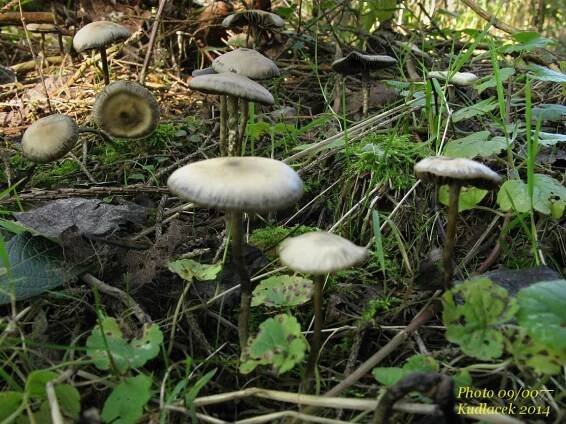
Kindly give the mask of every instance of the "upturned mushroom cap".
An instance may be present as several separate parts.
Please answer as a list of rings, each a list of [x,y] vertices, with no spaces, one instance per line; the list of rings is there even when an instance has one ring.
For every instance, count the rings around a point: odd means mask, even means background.
[[[216,74],[216,71],[211,67],[205,67],[207,68],[199,69],[194,69],[191,74],[192,77],[202,76],[203,75],[207,75]]]
[[[182,198],[204,206],[227,210],[254,211],[273,211],[285,208],[294,204],[300,199],[303,193],[303,183],[297,173],[287,165],[277,160],[258,157],[222,157],[200,161],[190,164],[176,170],[169,178],[167,183],[169,190]]]
[[[61,114],[55,114],[40,119],[33,123],[24,133],[22,140],[22,152],[25,157],[37,163],[44,163],[56,160],[62,157],[72,149],[78,140],[79,129],[76,123],[68,116]]]
[[[87,24],[76,33],[73,39],[73,47],[77,52],[81,52],[87,50],[105,47],[116,42],[127,39],[130,35],[130,31],[123,26],[113,22],[107,21],[98,21]]]
[[[332,63],[332,68],[334,71],[344,75],[350,75],[382,69],[396,64],[397,60],[391,56],[385,55],[368,55],[357,52],[351,52],[346,56],[337,60]]]
[[[214,60],[211,66],[217,73],[232,72],[242,75],[254,80],[259,80],[268,79],[279,75],[279,69],[275,63],[271,60],[255,50],[246,48],[240,48],[221,55]]]
[[[211,94],[227,95],[242,98],[265,105],[274,105],[274,99],[270,92],[256,82],[244,76],[231,72],[226,73],[198,76],[191,79],[188,86],[192,89]]]
[[[436,182],[440,184],[449,184],[453,182],[458,182],[463,185],[475,186],[475,187],[488,189],[496,187],[501,183],[501,177],[495,172],[488,167],[476,161],[464,158],[454,158],[448,157],[437,156],[425,158],[417,163],[414,168],[416,174],[418,178],[425,182]]]
[[[428,73],[429,78],[434,78],[442,80],[449,80],[447,81],[456,85],[465,86],[473,85],[479,78],[474,74],[469,72],[456,72],[449,78],[449,71],[432,71]]]
[[[368,256],[368,252],[366,248],[358,246],[348,240],[337,235],[321,231],[316,231],[299,236],[287,239],[281,243],[278,249],[279,257],[282,263],[294,271],[312,274],[326,274],[349,268],[366,260]]]
[[[264,28],[283,27],[285,23],[283,19],[276,14],[262,10],[252,9],[245,10],[242,10],[228,16],[223,20],[222,25],[227,28],[237,27],[238,26],[251,25]]]
[[[129,139],[138,139],[143,138],[151,134],[157,126],[159,121],[159,105],[150,91],[138,83],[129,81],[116,81],[106,86],[97,97],[93,109],[93,117],[98,126],[109,134],[115,137]]]
[[[31,23],[26,25],[26,30],[36,33],[55,33],[59,32],[58,27],[52,24],[40,23]]]

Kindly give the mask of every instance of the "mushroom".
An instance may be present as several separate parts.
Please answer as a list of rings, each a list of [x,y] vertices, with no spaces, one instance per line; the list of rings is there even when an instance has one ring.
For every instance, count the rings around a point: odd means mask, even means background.
[[[238,108],[239,98],[243,102],[252,101],[266,105],[270,105],[274,104],[274,99],[270,92],[258,83],[244,76],[231,72],[224,73],[198,76],[191,79],[189,83],[189,88],[206,93],[227,96],[227,100],[221,104],[221,117],[225,117],[224,120],[221,119],[220,151],[222,155],[234,156],[241,153],[240,139],[238,132],[239,112]],[[228,143],[226,147],[226,139]]]
[[[127,139],[140,139],[146,137],[152,133],[158,125],[160,113],[158,104],[151,92],[139,83],[130,81],[116,81],[106,86],[97,96],[93,109],[93,117],[98,126],[111,135],[115,137]]]
[[[471,159],[435,156],[426,158],[418,162],[414,167],[415,175],[425,183],[449,184],[449,202],[445,245],[443,251],[444,288],[448,290],[452,287],[453,273],[453,260],[460,190],[462,186],[472,186],[487,189],[496,188],[501,182],[501,177],[485,165]]]
[[[112,143],[112,139],[105,133],[96,129],[87,127],[79,127],[72,118],[63,114],[54,114],[39,119],[26,129],[22,138],[22,154],[31,161],[38,163],[47,163],[61,158],[71,151],[77,142],[81,133],[93,133],[98,135],[106,141]]]
[[[250,46],[249,42],[250,32],[252,36],[254,45],[260,41],[262,31],[274,28],[280,28],[284,26],[285,22],[281,17],[273,13],[261,10],[253,9],[246,9],[227,16],[222,22],[222,26],[226,28],[240,27],[248,25],[248,29],[246,37],[246,46]]]
[[[465,86],[469,86],[474,84],[479,78],[474,74],[469,72],[461,72],[451,73],[448,71],[432,71],[428,73],[428,77],[438,79],[452,83],[456,85]]]
[[[58,43],[61,56],[63,56],[65,52],[61,30],[55,25],[46,23],[31,23],[26,25],[26,30],[30,32],[40,34],[41,38],[41,49],[44,57],[46,57],[45,50],[45,35],[53,33],[57,35],[58,39]]]
[[[238,323],[239,340],[241,348],[245,347],[248,336],[248,325],[252,292],[252,284],[242,255],[243,241],[243,212],[251,212],[274,211],[291,206],[299,200],[303,193],[303,183],[297,173],[287,165],[277,160],[257,157],[222,157],[192,163],[176,170],[168,179],[168,187],[170,191],[182,198],[200,205],[227,211],[230,217],[230,229],[233,260],[241,280],[241,304]]]
[[[263,80],[275,77],[280,75],[279,67],[271,60],[255,50],[246,48],[241,48],[226,53],[219,56],[213,61],[211,66],[214,71],[218,73],[232,72],[249,78],[253,80]],[[238,132],[240,138],[239,143],[243,140],[249,112],[249,103],[243,99],[240,102],[240,116]],[[226,111],[223,105],[226,99],[223,95],[221,98],[221,122],[227,120],[222,115],[222,111]]]
[[[368,258],[368,249],[356,245],[348,240],[337,235],[322,231],[316,231],[292,238],[287,239],[281,243],[278,249],[279,257],[282,263],[295,272],[307,273],[314,275],[313,300],[315,314],[313,338],[307,364],[306,383],[313,376],[321,346],[321,334],[323,321],[322,304],[322,298],[324,275],[346,269],[363,262]]]
[[[106,53],[106,47],[110,45],[126,39],[130,36],[130,31],[125,27],[116,23],[107,21],[98,21],[87,24],[76,33],[73,39],[73,48],[78,52],[94,49],[99,50],[101,58],[105,84],[110,84],[107,56]]]
[[[368,114],[369,98],[369,81],[370,71],[378,70],[395,65],[398,61],[394,58],[387,55],[369,55],[356,52],[352,52],[340,59],[336,60],[332,63],[332,69],[344,76],[359,74],[361,73],[363,101],[363,115],[365,118]]]
[[[212,67],[205,67],[207,68],[198,69],[194,69],[191,74],[192,77],[197,77],[197,76],[214,74],[216,73]]]

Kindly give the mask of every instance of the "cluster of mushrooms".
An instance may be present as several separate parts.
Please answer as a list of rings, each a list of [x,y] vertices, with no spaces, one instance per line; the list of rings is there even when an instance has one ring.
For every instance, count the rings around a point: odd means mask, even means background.
[[[269,106],[275,103],[273,95],[258,82],[278,76],[280,72],[275,63],[254,49],[240,48],[217,57],[208,68],[194,72],[189,85],[191,89],[220,96],[220,118],[219,157],[191,163],[174,171],[167,181],[168,189],[177,196],[201,206],[223,210],[228,216],[231,252],[241,283],[241,301],[238,323],[239,342],[243,352],[248,342],[250,310],[253,287],[243,255],[244,235],[244,215],[282,210],[293,207],[303,195],[303,183],[297,172],[285,163],[269,158],[246,156],[243,148],[250,101]],[[110,83],[105,49],[108,45],[129,37],[127,29],[111,22],[95,22],[85,26],[76,35],[72,43],[77,51],[96,49],[100,52],[106,86],[98,96],[94,108],[94,120],[103,131],[114,137],[127,138],[144,138],[154,130],[159,118],[158,104],[146,88],[135,82],[121,81]],[[306,372],[307,381],[313,376],[321,347],[323,321],[322,294],[326,275],[363,263],[368,257],[368,250],[336,235],[321,230],[284,240],[278,248],[279,260],[293,272],[313,275],[314,329]],[[469,159],[438,157],[425,158],[415,165],[416,176],[424,182],[450,185],[448,219],[443,260],[445,289],[451,288],[453,277],[453,259],[460,188],[467,185],[491,189],[501,183],[501,177],[484,165]],[[23,155],[37,162],[46,162],[61,158],[75,145],[81,132],[90,130],[78,127],[72,119],[64,115],[56,114],[39,120],[27,129],[22,140]],[[354,52],[333,63],[333,69],[344,75],[362,74],[364,98],[363,113],[367,114],[368,82],[370,71],[395,64],[396,60],[390,56],[367,55]],[[227,17],[224,25],[248,25],[248,36],[258,41],[264,28],[283,26],[281,18],[269,12],[246,10]]]
[[[99,129],[78,126],[72,118],[63,114],[53,114],[37,120],[26,130],[22,138],[22,154],[35,163],[47,163],[63,158],[77,145],[80,134],[86,132],[99,134],[107,141],[112,141],[111,137],[133,140],[145,138],[153,132],[158,125],[160,113],[158,103],[150,91],[142,85],[133,81],[110,81],[106,50],[109,46],[127,39],[130,35],[129,30],[121,25],[107,21],[98,21],[87,24],[76,33],[73,39],[73,47],[78,53],[95,49],[100,55],[105,86],[97,96],[93,108],[93,118]]]

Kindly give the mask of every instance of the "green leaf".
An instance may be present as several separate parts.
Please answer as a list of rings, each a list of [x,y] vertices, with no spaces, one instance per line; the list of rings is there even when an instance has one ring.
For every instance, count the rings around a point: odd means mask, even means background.
[[[46,390],[45,386],[49,382],[57,378],[58,374],[52,371],[44,370],[36,370],[31,372],[28,376],[26,380],[26,386],[25,391],[32,397],[40,399],[47,399]]]
[[[197,380],[197,381],[185,395],[185,406],[193,409],[193,402],[196,398],[202,389],[214,376],[217,370],[218,369],[213,369]]]
[[[22,403],[23,399],[23,393],[11,391],[4,392],[0,392],[0,423],[19,409]]]
[[[312,295],[312,281],[295,275],[291,276],[287,275],[278,275],[262,280],[260,284],[254,289],[251,306],[256,306],[263,305],[271,307],[285,307],[296,306],[308,302]]]
[[[74,419],[78,419],[81,409],[80,398],[80,394],[78,390],[73,386],[69,384],[57,384],[54,388],[57,399],[62,412],[67,416]]]
[[[528,66],[529,71],[528,76],[531,78],[536,80],[553,82],[560,83],[566,83],[566,74],[549,68],[541,65],[532,64]]]
[[[102,420],[107,423],[111,422],[114,424],[134,424],[138,422],[143,415],[144,408],[151,396],[152,377],[141,374],[137,376],[127,378],[117,386],[114,389],[105,402],[101,416]]]
[[[460,192],[458,209],[460,213],[461,212],[466,210],[473,209],[476,205],[480,203],[486,195],[488,191],[474,187],[462,187]],[[449,189],[447,185],[444,185],[440,187],[438,195],[440,201],[443,205],[448,206],[449,204]]]
[[[542,48],[556,43],[555,41],[541,36],[539,33],[532,31],[526,31],[513,34],[511,36],[518,44],[506,45],[501,48],[501,52],[503,53],[524,52],[531,51],[537,48]]]
[[[533,208],[542,214],[549,215],[552,213],[556,220],[556,209],[553,204],[557,203],[566,202],[566,188],[559,182],[548,175],[540,174],[534,174],[533,181]],[[525,213],[530,211],[530,201],[527,184],[520,180],[508,180],[501,186],[497,197],[497,201],[501,209],[507,211],[514,209],[517,213]]]
[[[282,374],[290,370],[304,359],[305,353],[308,347],[306,340],[302,334],[299,322],[291,315],[281,314],[266,320],[260,325],[260,329],[258,335],[248,341],[248,345],[242,353],[241,358],[240,372],[246,374],[252,371],[259,365],[271,365],[278,374]]]
[[[415,372],[438,372],[439,368],[438,362],[431,356],[418,354],[411,356],[401,368],[397,367],[377,367],[373,369],[372,373],[375,379],[382,384],[388,386],[393,385],[403,378]]]
[[[201,281],[214,280],[222,268],[222,263],[212,264],[202,264],[191,259],[180,259],[169,263],[168,266],[169,270],[177,274],[186,281],[191,281],[194,279]]]
[[[498,103],[496,102],[494,97],[490,97],[473,105],[463,108],[453,113],[452,118],[453,122],[456,123],[465,120],[484,115],[492,111],[498,107]]]
[[[487,278],[477,278],[463,283],[445,293],[442,298],[443,302],[443,321],[446,328],[446,338],[450,341],[459,345],[463,352],[478,359],[487,360],[500,357],[503,351],[504,337],[499,327],[513,318],[518,308],[515,300],[509,297],[507,291],[503,288],[498,286]],[[462,299],[463,303],[457,303],[455,299],[456,296]]]
[[[544,122],[549,121],[554,122],[561,121],[566,115],[566,106],[559,104],[541,104],[537,106],[532,108],[532,119],[536,121],[540,119]]]
[[[446,144],[444,154],[451,157],[462,157],[471,159],[479,156],[484,158],[497,155],[508,146],[505,137],[494,137],[489,141],[489,131],[481,131],[456,140],[450,141]]]
[[[0,305],[10,302],[9,294],[14,293],[17,300],[29,298],[60,286],[78,275],[83,271],[67,263],[63,259],[62,249],[56,244],[43,237],[35,237],[28,233],[20,233],[11,238],[5,245],[9,258],[10,268],[6,274],[0,276]]]
[[[484,91],[489,88],[494,88],[498,85],[495,76],[487,78],[487,80],[483,79],[475,84],[475,87],[479,95]],[[515,69],[510,67],[502,68],[499,70],[501,83],[507,80],[513,75],[515,74]]]
[[[566,141],[566,134],[550,133],[542,132],[542,131],[538,133],[538,138],[539,136],[538,143],[539,145],[550,146],[556,145],[557,143]]]
[[[565,360],[564,354],[561,354],[551,346],[545,346],[536,342],[528,336],[527,329],[518,326],[510,336],[506,342],[506,350],[512,354],[514,362],[522,366],[527,366],[531,368],[538,374],[546,374],[550,375],[560,373]]]
[[[97,325],[93,330],[88,338],[86,343],[87,353],[93,361],[95,366],[102,370],[110,369],[111,365],[110,357],[108,353],[110,352],[114,364],[119,372],[123,373],[131,368],[138,368],[144,365],[148,361],[158,355],[163,339],[163,335],[157,324],[153,324],[145,325],[142,337],[139,339],[134,339],[128,344],[124,338],[118,324],[114,318],[107,317],[102,320],[101,325]],[[105,338],[108,346],[108,352],[104,339]],[[104,333],[104,338],[101,329],[102,326]]]
[[[519,306],[519,311],[517,317],[519,325],[523,327],[527,330],[527,334],[535,341],[546,347],[548,347],[558,350],[566,361],[566,280],[554,280],[556,281],[540,282],[523,289],[518,293],[517,298]]]

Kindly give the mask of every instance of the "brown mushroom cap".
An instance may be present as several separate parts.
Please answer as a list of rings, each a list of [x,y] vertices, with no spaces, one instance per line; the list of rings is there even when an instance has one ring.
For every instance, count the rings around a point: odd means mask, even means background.
[[[259,80],[268,79],[279,75],[279,69],[275,63],[271,60],[255,50],[246,48],[240,48],[221,55],[214,60],[211,66],[217,73],[232,72],[242,75],[254,80]]]
[[[203,75],[192,78],[188,85],[192,89],[211,94],[215,94],[233,96],[266,105],[274,105],[274,99],[270,92],[256,82],[244,76],[231,72],[217,74]]]
[[[78,52],[105,47],[111,44],[127,39],[130,35],[130,31],[125,27],[116,23],[108,21],[98,21],[87,24],[76,33],[73,39],[73,47]]]
[[[150,91],[138,83],[129,81],[116,81],[106,86],[97,97],[93,109],[93,117],[98,126],[109,134],[115,137],[129,139],[138,139],[146,137],[154,131],[159,122],[159,105]]]
[[[438,156],[426,158],[418,162],[414,167],[415,172],[418,178],[425,182],[435,182],[439,184],[449,184],[455,182],[465,185],[474,186],[480,188],[488,189],[496,187],[501,183],[501,177],[495,172],[488,167],[476,161],[464,158],[457,158]]]
[[[307,233],[300,236],[287,239],[281,243],[278,249],[278,253],[282,263],[294,271],[317,275],[330,273],[349,268],[366,260],[368,256],[368,252],[366,248],[358,246],[348,240],[337,235],[322,231]]]
[[[289,207],[298,201],[303,193],[303,183],[297,173],[287,165],[274,159],[255,157],[221,157],[192,163],[176,170],[169,178],[167,183],[170,190],[178,196],[203,206],[212,207],[227,210],[250,211],[273,211]]]
[[[368,55],[357,52],[351,52],[346,56],[337,60],[332,63],[332,68],[334,71],[344,75],[350,75],[377,70],[392,66],[398,63],[396,59],[387,55]]]
[[[222,26],[229,28],[240,26],[251,25],[263,28],[284,27],[285,22],[279,15],[266,11],[254,9],[249,9],[245,10],[239,11],[226,17],[222,22]]]
[[[37,163],[44,163],[56,160],[62,157],[72,149],[78,140],[79,133],[79,129],[76,123],[68,116],[61,114],[55,114],[39,119],[27,128],[22,138],[22,152],[25,157]]]

